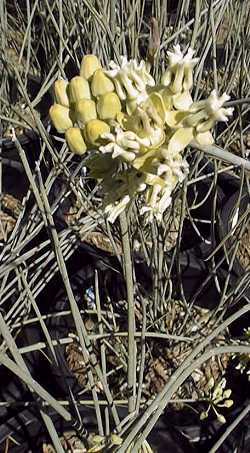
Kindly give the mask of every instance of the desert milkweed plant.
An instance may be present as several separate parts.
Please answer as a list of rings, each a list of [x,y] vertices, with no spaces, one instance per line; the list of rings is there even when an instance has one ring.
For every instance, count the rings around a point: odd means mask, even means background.
[[[9,31],[1,45],[0,67],[11,68],[12,77],[36,124],[37,140],[28,153],[21,143],[18,130],[12,130],[10,140],[27,183],[28,190],[15,217],[12,232],[7,232],[0,244],[0,293],[1,369],[6,368],[29,388],[32,397],[19,402],[1,401],[1,407],[35,408],[47,433],[44,437],[43,452],[80,449],[84,451],[155,452],[155,440],[148,435],[158,431],[159,417],[171,431],[172,413],[179,421],[187,413],[187,421],[205,429],[213,423],[226,430],[215,444],[218,448],[249,411],[249,404],[230,425],[238,409],[238,396],[230,377],[232,366],[238,379],[249,381],[249,334],[240,326],[238,338],[231,330],[249,311],[247,291],[249,283],[248,272],[231,281],[240,233],[246,228],[249,217],[249,204],[241,213],[241,197],[249,188],[248,171],[250,167],[248,156],[249,75],[246,69],[249,64],[249,6],[247,1],[203,0],[192,2],[129,1],[75,0],[37,2],[15,2],[4,0],[0,3],[2,37]],[[227,193],[220,188],[229,174],[237,183],[239,193],[233,214],[235,221],[225,237],[218,239],[218,222]],[[0,103],[7,106],[0,116],[9,126],[22,122],[22,130],[27,131],[25,118],[7,117],[5,112],[17,110],[6,97],[8,79],[2,78]],[[26,82],[34,66],[41,86],[33,99],[28,92]],[[37,108],[45,93],[52,93],[45,117],[40,116]],[[203,277],[187,292],[185,277],[191,270]],[[34,354],[34,366],[39,355],[43,357],[42,373],[33,371],[28,356]],[[4,153],[0,165],[0,185],[5,187],[4,165],[10,156]],[[24,340],[23,331],[31,327],[38,335],[38,340]],[[23,69],[10,58],[14,50],[9,49],[12,36],[18,38],[14,52]],[[54,383],[64,390],[57,401],[51,388],[52,374]],[[210,301],[209,283],[216,289],[216,300]],[[8,209],[5,194],[0,194],[1,209]],[[49,375],[48,387],[43,386],[42,375]],[[61,426],[63,420],[71,427],[66,434]],[[88,412],[95,423],[87,424]],[[50,292],[55,280],[58,287]]]

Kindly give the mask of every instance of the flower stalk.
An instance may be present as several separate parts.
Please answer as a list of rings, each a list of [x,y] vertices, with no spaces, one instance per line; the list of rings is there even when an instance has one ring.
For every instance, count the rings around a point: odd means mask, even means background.
[[[127,291],[128,313],[128,410],[130,414],[135,410],[136,392],[136,349],[135,326],[134,296],[133,272],[132,265],[130,244],[129,235],[129,228],[128,224],[126,211],[124,210],[120,215],[120,224],[122,241],[124,258],[124,263],[126,286]]]

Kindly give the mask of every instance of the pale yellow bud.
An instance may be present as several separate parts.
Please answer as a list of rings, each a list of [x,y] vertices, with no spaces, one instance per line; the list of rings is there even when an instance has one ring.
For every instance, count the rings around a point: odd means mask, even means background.
[[[94,435],[92,438],[92,442],[95,444],[99,444],[105,440],[106,439],[102,436],[98,435]]]
[[[81,99],[90,99],[91,97],[90,91],[89,84],[87,80],[80,76],[75,76],[77,77],[72,78],[70,82],[69,83],[69,95],[70,103],[74,103],[80,100]]]
[[[228,399],[228,401],[227,399],[224,403],[224,407],[229,408],[234,404],[233,400]]]
[[[115,434],[111,434],[111,441],[113,445],[118,445],[118,446],[122,444],[123,440],[121,437]]]
[[[229,398],[231,396],[232,392],[232,390],[230,389],[226,389],[228,390],[225,390],[223,394],[223,398]]]
[[[93,119],[86,124],[84,131],[86,141],[93,145],[97,145],[100,144],[100,139],[102,134],[110,132],[110,128],[108,124],[103,121],[97,119]]]
[[[78,120],[85,124],[91,120],[97,118],[96,107],[95,103],[93,100],[87,99],[81,99],[76,103],[75,108],[77,119]]]
[[[93,77],[91,84],[91,89],[92,93],[95,97],[103,95],[110,92],[114,91],[114,85],[112,81],[106,76],[102,69],[97,69],[94,74]]]
[[[81,129],[80,129],[76,127],[73,127],[68,129],[65,133],[65,137],[70,150],[74,153],[80,155],[84,154],[87,148],[86,147]]]
[[[69,107],[69,101],[67,92],[68,82],[68,81],[60,79],[60,80],[55,81],[54,86],[54,90],[56,101],[57,103],[63,105],[61,106]]]
[[[99,97],[99,99],[97,105],[97,111],[100,118],[101,119],[105,120],[110,119],[115,119],[118,113],[121,112],[121,103],[119,97],[114,93],[107,93]]]
[[[97,69],[101,68],[101,65],[97,57],[94,55],[88,54],[90,55],[85,55],[82,60],[80,70],[80,75],[86,79],[87,80],[89,80]]]
[[[225,424],[226,422],[226,421],[225,417],[221,414],[217,414],[217,418],[220,423]]]
[[[55,104],[50,107],[49,114],[52,122],[54,126],[59,133],[63,133],[68,129],[73,126],[72,120],[71,120],[70,116],[70,112],[69,108],[66,107],[59,104]]]
[[[208,418],[208,411],[205,411],[201,412],[200,416],[200,420],[204,420],[204,419]]]
[[[94,446],[89,449],[88,448],[88,453],[99,453],[103,451],[103,446],[99,445],[96,445]]]

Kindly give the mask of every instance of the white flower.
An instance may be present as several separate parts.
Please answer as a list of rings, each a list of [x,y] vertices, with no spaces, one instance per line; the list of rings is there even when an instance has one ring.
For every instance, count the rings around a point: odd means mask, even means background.
[[[181,50],[179,43],[178,45],[174,46],[173,47],[173,52],[169,51],[167,53],[168,57],[168,61],[170,68],[174,67],[175,65],[180,63],[183,62],[183,54]]]
[[[124,210],[129,203],[130,201],[130,197],[129,195],[125,195],[122,199],[112,204],[112,203],[106,206],[104,210],[105,214],[107,215],[107,219],[110,223],[114,223],[117,218]]]
[[[147,214],[149,222],[154,217],[160,222],[165,211],[170,205],[172,200],[171,195],[171,188],[169,187],[162,188],[157,184],[149,188],[146,196],[148,201],[140,210],[141,215]]]
[[[225,93],[218,97],[216,90],[213,90],[208,98],[208,99],[196,102],[191,105],[189,110],[191,113],[184,121],[185,124],[189,126],[196,127],[196,132],[204,133],[207,132],[214,127],[215,122],[222,121],[227,121],[229,116],[233,115],[233,108],[226,108],[222,107],[224,103],[231,98]]]
[[[190,90],[193,84],[193,68],[199,60],[198,58],[193,58],[194,52],[193,48],[189,48],[186,54],[184,55],[181,50],[179,45],[175,45],[172,51],[167,52],[169,66],[167,70],[163,75],[161,81],[162,84],[169,87],[173,93],[179,93]]]
[[[130,99],[130,100],[134,99],[137,101],[138,105],[148,97],[146,90],[146,86],[154,86],[155,82],[153,78],[149,73],[146,68],[146,64],[143,60],[138,64],[136,60],[132,60],[128,61],[126,57],[122,55],[121,60],[121,67],[112,61],[111,60],[110,65],[111,69],[104,72],[113,80],[115,85],[116,91],[121,100]]]
[[[134,132],[130,131],[124,131],[119,127],[115,127],[114,133],[103,133],[102,138],[106,139],[110,142],[106,145],[102,146],[99,148],[102,153],[112,153],[112,158],[122,157],[126,161],[130,162],[134,160],[139,150],[141,145],[145,145],[145,140],[137,136]]]
[[[222,108],[223,104],[229,100],[230,96],[225,93],[223,93],[219,98],[216,92],[216,90],[213,90],[210,95],[206,100],[195,102],[190,106],[190,112],[195,113],[202,110],[205,110],[208,116],[213,116],[217,119],[218,116],[220,122],[221,121],[225,121],[228,119],[227,116],[231,116],[233,112],[233,108]],[[223,119],[219,118],[223,117]],[[221,112],[222,109],[222,113]]]

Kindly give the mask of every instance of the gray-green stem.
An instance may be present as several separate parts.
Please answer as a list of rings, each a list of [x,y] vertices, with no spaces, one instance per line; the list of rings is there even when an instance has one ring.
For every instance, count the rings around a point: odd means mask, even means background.
[[[134,300],[134,295],[133,274],[132,265],[130,244],[129,237],[128,224],[126,212],[122,212],[120,215],[120,221],[122,240],[124,259],[124,265],[126,284],[127,293],[128,311],[128,390],[129,388],[128,409],[129,413],[133,412],[135,408],[136,379],[136,351],[135,328]]]

